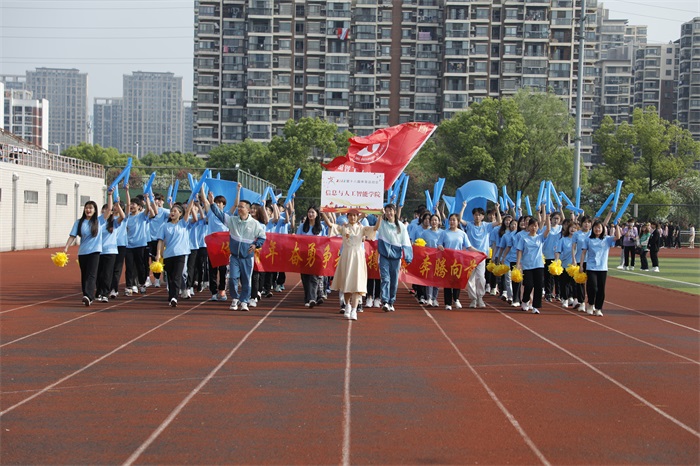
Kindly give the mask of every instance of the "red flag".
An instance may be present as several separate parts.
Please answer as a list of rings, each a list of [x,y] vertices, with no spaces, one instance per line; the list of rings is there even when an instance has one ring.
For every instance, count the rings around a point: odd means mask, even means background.
[[[409,122],[404,124],[378,130],[369,136],[351,138],[347,155],[337,157],[327,164],[322,165],[330,171],[370,172],[377,173],[384,173],[385,190],[392,186],[404,169],[435,130],[436,126],[430,123]]]

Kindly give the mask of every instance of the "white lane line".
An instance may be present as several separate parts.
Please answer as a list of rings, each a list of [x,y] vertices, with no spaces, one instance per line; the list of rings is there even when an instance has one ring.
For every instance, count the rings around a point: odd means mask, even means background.
[[[49,391],[55,387],[95,365],[133,343],[193,310],[209,301],[204,301],[200,303],[182,313],[175,316],[158,325],[112,350],[88,364],[42,389],[38,391],[31,396],[5,409],[4,411],[0,412],[0,417],[8,413],[41,395]]]
[[[491,307],[508,319],[519,325],[537,337],[568,355],[602,377],[623,390],[646,406],[688,432],[692,434],[700,439],[700,433],[664,411],[660,409],[637,393],[612,377],[608,375],[590,363],[537,332],[504,312],[492,306]]]
[[[686,326],[670,320],[665,319],[634,309],[618,304],[606,300],[605,302],[614,306],[620,307],[620,308],[641,314],[658,320],[687,329],[695,332],[700,334],[700,329],[695,328]],[[692,315],[687,317],[693,317]]]
[[[352,321],[349,321],[347,333],[346,352],[346,363],[344,377],[343,413],[343,436],[342,459],[342,465],[346,466],[350,465],[351,414],[350,378],[351,374],[351,339]]]
[[[66,295],[48,300],[38,302],[10,309],[4,311],[0,311],[0,315],[18,310],[46,303],[64,299],[81,294],[82,293],[74,293],[72,294]]]
[[[143,453],[165,430],[187,405],[191,399],[199,393],[199,392],[216,374],[234,355],[238,350],[271,314],[274,311],[281,305],[284,300],[281,300],[260,319],[257,323],[220,362],[171,412],[167,417],[142,445],[137,448],[122,465],[132,465]],[[299,282],[287,293],[287,297],[295,289],[297,288],[300,282]]]
[[[650,279],[666,281],[687,285],[695,287],[700,287],[700,284],[687,282],[666,278],[656,275],[650,275],[655,272],[650,272],[646,274],[631,271],[621,270],[615,270],[616,273],[622,273],[640,276],[645,277],[649,277]],[[615,278],[620,278],[619,276]],[[615,275],[609,275],[614,276]]]
[[[83,318],[88,317],[93,315],[113,308],[117,306],[115,303],[114,305],[89,313],[80,316],[44,329],[35,332],[16,339],[2,344],[0,344],[0,349],[6,346],[40,334],[45,332],[62,326],[73,322]],[[122,301],[125,303],[130,303],[136,300],[141,299],[147,295],[144,295],[127,301]],[[152,293],[151,296],[157,293]]]
[[[508,420],[531,450],[538,458],[542,464],[550,465],[550,463],[541,451],[537,447],[521,426],[513,414],[508,411],[508,410],[495,393],[467,359],[429,311],[425,307],[421,306],[426,315],[431,319],[471,372],[476,378],[491,398]]]
[[[636,337],[627,333],[604,324],[596,317],[590,316],[587,314],[569,310],[569,309],[558,306],[552,302],[553,303],[546,303],[555,309],[568,313],[589,322],[593,323],[613,332],[614,332],[648,346],[695,364],[700,365],[700,361],[681,355],[672,351]]]

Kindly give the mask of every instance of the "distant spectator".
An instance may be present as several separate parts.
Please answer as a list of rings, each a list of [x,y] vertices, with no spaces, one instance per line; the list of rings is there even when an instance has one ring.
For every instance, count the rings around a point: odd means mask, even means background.
[[[695,229],[694,224],[691,223],[689,226],[689,248],[693,249],[694,248],[695,234]]]

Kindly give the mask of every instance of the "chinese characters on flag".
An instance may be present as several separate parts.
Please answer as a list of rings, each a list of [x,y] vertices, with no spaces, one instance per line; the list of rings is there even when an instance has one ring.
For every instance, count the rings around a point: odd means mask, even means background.
[[[324,237],[304,235],[291,235],[268,233],[266,241],[261,249],[255,251],[255,270],[263,272],[292,272],[324,276],[333,276],[338,262],[342,240],[338,237]],[[467,251],[446,250],[442,251],[433,248],[413,247],[414,258],[409,266],[402,262],[400,280],[408,283],[445,288],[465,288],[470,274],[482,260],[486,259],[486,254]],[[229,264],[229,254],[228,249],[229,235],[226,231],[210,235],[205,238],[210,259],[214,267]],[[369,278],[379,279],[378,255],[376,241],[364,241]]]

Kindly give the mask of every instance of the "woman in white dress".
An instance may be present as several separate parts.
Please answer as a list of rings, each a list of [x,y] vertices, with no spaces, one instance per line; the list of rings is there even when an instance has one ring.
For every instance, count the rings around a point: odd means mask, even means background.
[[[320,213],[329,227],[329,236],[341,235],[342,239],[342,249],[340,257],[331,286],[332,290],[343,292],[346,305],[344,315],[348,319],[357,321],[357,308],[367,290],[367,267],[363,242],[365,237],[372,238],[382,222],[379,215],[375,225],[366,227],[359,224],[360,214],[358,210],[352,210],[347,213],[348,223],[341,226],[336,224],[325,212]]]

